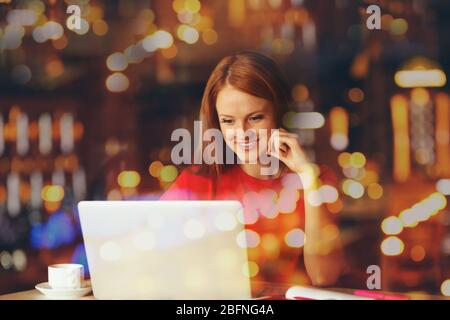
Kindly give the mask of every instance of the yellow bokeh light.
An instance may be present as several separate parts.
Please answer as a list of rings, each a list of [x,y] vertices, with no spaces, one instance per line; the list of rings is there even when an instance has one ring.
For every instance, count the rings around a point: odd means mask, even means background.
[[[106,64],[110,71],[121,71],[125,70],[128,66],[128,62],[127,58],[123,53],[119,52],[112,53],[114,54],[109,55],[106,61]]]
[[[351,154],[349,161],[351,166],[357,168],[362,168],[365,166],[366,162],[366,157],[360,152],[355,152]]]
[[[182,40],[189,44],[193,44],[197,42],[199,38],[199,32],[194,28],[188,25],[180,25],[177,30],[177,36]]]
[[[195,27],[199,30],[203,30],[210,29],[212,28],[214,23],[213,22],[212,18],[208,16],[199,16],[199,20],[194,23]]]
[[[368,186],[367,191],[368,195],[370,199],[376,200],[381,198],[383,195],[383,190],[382,186],[377,183],[372,183]]]
[[[348,195],[349,191],[349,188],[351,184],[354,181],[350,179],[345,179],[342,184],[342,191],[346,194]]]
[[[391,236],[387,238],[381,243],[381,250],[384,255],[389,256],[396,256],[402,254],[404,250],[404,244],[402,240],[395,236]]]
[[[373,170],[366,170],[364,175],[361,180],[361,184],[362,183],[365,185],[371,185],[369,184],[377,183],[379,179],[379,176],[377,172]]]
[[[443,70],[437,69],[426,70],[422,69],[416,70],[405,70],[397,71],[395,75],[395,81],[398,86],[403,88],[426,87],[440,87],[445,86],[446,82],[447,82],[446,75]]]
[[[321,197],[322,202],[327,203],[333,203],[337,201],[339,197],[339,195],[337,190],[335,187],[328,185],[322,185],[319,189],[320,199]]]
[[[57,202],[61,201],[64,197],[64,190],[61,186],[57,185],[50,185],[44,187],[41,192],[41,196],[44,201],[51,202]]]
[[[416,220],[412,211],[408,209],[407,209],[403,211],[402,211],[399,216],[400,219],[403,224],[404,227],[415,227],[418,223]]]
[[[363,185],[360,183],[354,180],[350,179],[345,179],[342,185],[342,189],[345,194],[355,199],[359,199],[363,196],[365,191]]]
[[[401,18],[399,18],[393,20],[390,25],[390,32],[391,34],[399,36],[404,34],[407,32],[408,28],[408,23],[405,19]]]
[[[107,89],[112,92],[121,92],[126,91],[129,87],[129,80],[127,76],[122,73],[118,72],[111,74],[106,80],[105,84]]]
[[[134,188],[138,186],[141,180],[141,178],[138,172],[134,171],[122,171],[117,178],[118,185],[124,188]]]
[[[440,288],[441,290],[442,295],[446,296],[450,296],[450,279],[445,280],[443,283],[442,283]]]
[[[415,204],[410,208],[403,210],[399,215],[399,217],[405,227],[413,227],[417,226],[419,222],[422,222],[427,220],[434,215],[435,215],[447,206],[447,201],[444,195],[439,192],[435,192],[423,200]]]
[[[332,108],[329,114],[330,127],[331,133],[330,142],[332,147],[336,150],[343,150],[348,147],[349,141],[348,135],[349,125],[349,116],[347,110],[339,106],[337,106]]]
[[[162,162],[157,160],[152,162],[149,167],[149,172],[152,177],[158,178],[162,169],[164,166]]]
[[[435,212],[433,213],[436,213],[441,210],[445,208],[447,204],[447,202],[446,198],[443,194],[439,192],[436,192],[431,195],[430,196],[428,199],[430,201],[430,205],[431,205]]]
[[[341,152],[338,157],[338,161],[339,165],[343,168],[348,168],[350,165],[350,160],[351,154],[347,152]]]
[[[151,36],[157,47],[160,48],[166,49],[171,47],[172,46],[174,41],[172,35],[168,32],[164,30],[158,30]]]
[[[183,0],[174,0],[172,4],[172,7],[174,11],[178,13],[182,11],[184,8],[185,1]]]
[[[386,218],[382,221],[381,227],[384,233],[388,235],[396,235],[401,233],[403,229],[403,225],[401,220],[397,217],[393,216]]]
[[[355,182],[355,180],[349,187],[349,194],[352,198],[357,199],[361,198],[364,194],[364,187],[359,182]]]
[[[168,166],[164,166],[160,171],[160,177],[161,181],[166,182],[166,183],[174,181],[177,178],[178,174],[178,170],[175,166],[171,165],[166,165]]]
[[[201,4],[199,0],[185,0],[184,7],[184,9],[188,11],[188,12],[195,13],[199,12],[201,8]]]

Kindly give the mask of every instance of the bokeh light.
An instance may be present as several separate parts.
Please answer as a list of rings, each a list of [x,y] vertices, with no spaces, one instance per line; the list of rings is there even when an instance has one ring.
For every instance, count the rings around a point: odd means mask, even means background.
[[[450,279],[447,279],[442,283],[440,288],[442,295],[449,297],[450,297]]]
[[[134,188],[138,186],[141,181],[141,177],[137,171],[124,171],[120,172],[117,178],[118,185],[124,188]]]
[[[302,248],[305,242],[305,235],[304,231],[298,228],[295,228],[287,233],[285,236],[285,241],[288,246],[294,248]]]
[[[388,235],[397,235],[401,233],[403,229],[403,225],[401,220],[397,217],[393,216],[386,218],[382,221],[381,227],[384,233]]]
[[[387,256],[397,256],[403,253],[404,249],[404,244],[402,240],[395,236],[393,236],[386,238],[381,244],[381,249],[383,254]]]
[[[41,194],[42,199],[49,202],[57,202],[61,201],[64,197],[64,190],[61,186],[55,185],[48,185],[43,188]]]
[[[122,92],[126,91],[129,87],[129,80],[127,76],[122,73],[118,72],[114,73],[107,78],[106,81],[106,87],[109,91],[114,92]]]
[[[426,252],[423,246],[419,245],[416,245],[412,247],[410,251],[410,256],[413,261],[418,262],[422,261],[425,257],[426,256]]]
[[[160,177],[161,181],[166,182],[172,182],[177,178],[178,174],[178,170],[175,166],[171,165],[167,165],[160,169]]]

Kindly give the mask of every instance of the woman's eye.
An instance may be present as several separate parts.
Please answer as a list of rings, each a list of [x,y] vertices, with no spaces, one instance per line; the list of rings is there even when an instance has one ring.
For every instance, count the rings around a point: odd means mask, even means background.
[[[229,119],[222,119],[222,123],[227,124],[232,124],[233,122],[233,120]]]
[[[263,119],[264,116],[262,115],[255,115],[257,116],[252,116],[250,119],[250,121],[258,121],[262,119]]]

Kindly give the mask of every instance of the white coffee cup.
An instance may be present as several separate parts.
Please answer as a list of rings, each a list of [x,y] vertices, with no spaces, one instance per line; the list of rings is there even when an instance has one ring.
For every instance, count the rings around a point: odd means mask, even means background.
[[[74,289],[81,288],[84,280],[84,269],[83,265],[79,264],[56,264],[48,266],[48,282],[50,287],[54,289]]]

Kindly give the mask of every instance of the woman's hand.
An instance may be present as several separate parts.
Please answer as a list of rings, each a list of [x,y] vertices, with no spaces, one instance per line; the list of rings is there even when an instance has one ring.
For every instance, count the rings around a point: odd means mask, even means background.
[[[268,142],[268,154],[277,158],[283,162],[291,171],[298,173],[302,173],[305,167],[309,162],[306,154],[303,150],[300,144],[298,136],[296,134],[290,133],[285,130],[281,128],[273,132]]]

